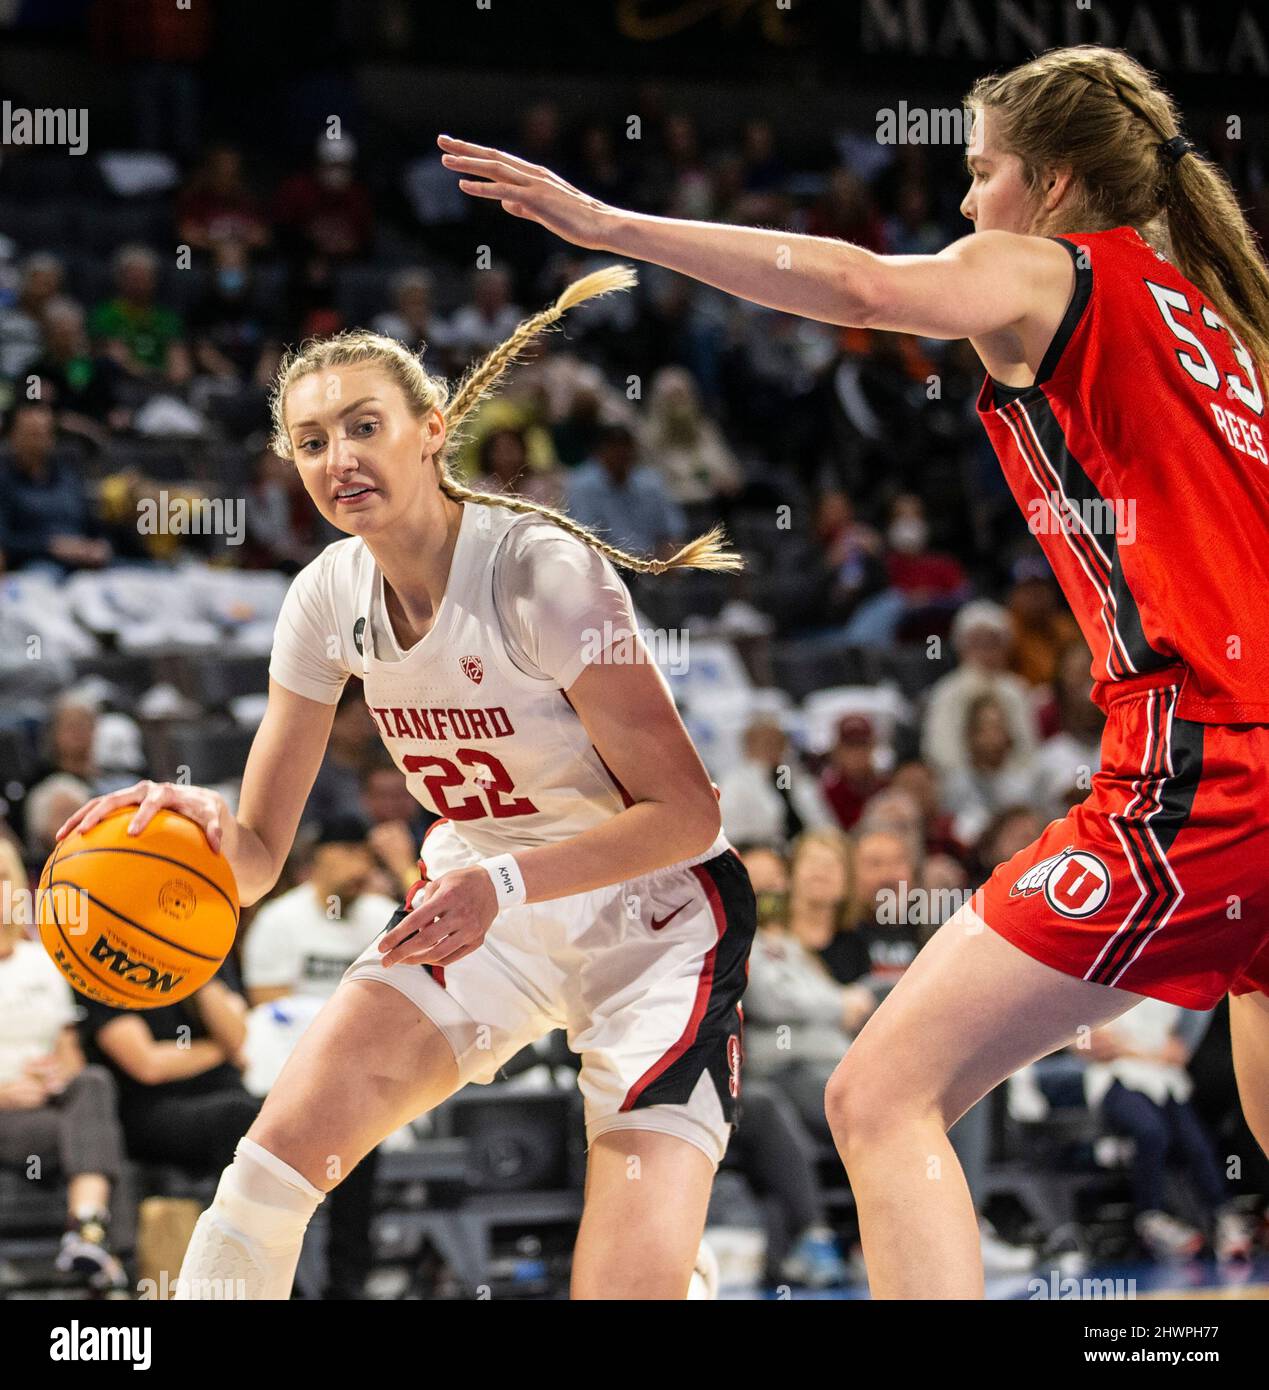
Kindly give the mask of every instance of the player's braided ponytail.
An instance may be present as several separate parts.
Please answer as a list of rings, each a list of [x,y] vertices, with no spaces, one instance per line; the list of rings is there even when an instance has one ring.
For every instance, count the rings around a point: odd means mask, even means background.
[[[734,572],[744,565],[740,556],[725,548],[725,535],[718,525],[685,545],[667,559],[631,554],[606,541],[565,514],[519,497],[486,493],[467,488],[451,473],[447,459],[462,422],[493,389],[510,364],[521,356],[532,340],[558,322],[567,310],[588,299],[632,286],[637,280],[631,267],[617,265],[592,273],[568,286],[552,305],[521,323],[509,338],[470,369],[451,397],[444,381],[428,373],[418,357],[395,339],[362,330],[349,330],[321,340],[312,340],[283,358],[270,398],[273,451],[285,459],[293,456],[284,416],[285,395],[299,378],[340,366],[379,365],[397,382],[412,410],[419,416],[440,408],[447,426],[446,446],[438,457],[439,487],[448,497],[543,516],[628,570],[656,574],[679,567]]]
[[[966,100],[971,107],[990,108],[999,124],[997,139],[1002,147],[1020,156],[1028,183],[1034,190],[1047,170],[1066,167],[1073,169],[1078,183],[1077,203],[1059,211],[1061,224],[1034,228],[1035,232],[1095,230],[1132,225],[1208,297],[1266,373],[1269,369],[1269,273],[1225,173],[1198,153],[1180,134],[1180,116],[1172,99],[1144,67],[1120,50],[1085,45],[1054,50],[1001,75],[979,79]]]
[[[554,325],[567,310],[590,298],[631,287],[637,282],[632,268],[618,265],[594,272],[569,285],[553,305],[520,323],[511,336],[468,371],[443,413],[451,438],[463,421],[492,390],[507,368],[539,334]],[[657,574],[676,567],[728,571],[742,568],[741,557],[724,549],[725,534],[719,525],[686,544],[666,560],[631,554],[609,543],[563,513],[519,497],[484,493],[467,488],[453,474],[444,458],[440,465],[440,487],[451,499],[504,507],[512,511],[539,513],[608,557],[614,563],[629,570]]]

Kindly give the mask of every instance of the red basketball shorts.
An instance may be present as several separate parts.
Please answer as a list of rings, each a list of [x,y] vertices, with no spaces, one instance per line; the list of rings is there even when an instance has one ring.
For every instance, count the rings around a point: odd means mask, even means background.
[[[1037,960],[1077,977],[1195,1009],[1212,1008],[1226,992],[1269,991],[1269,725],[1210,725],[1182,720],[1174,714],[1179,687],[1172,685],[1112,701],[1102,743],[1102,768],[1092,779],[1089,799],[1049,825],[1035,843],[998,867],[972,904],[994,931]]]

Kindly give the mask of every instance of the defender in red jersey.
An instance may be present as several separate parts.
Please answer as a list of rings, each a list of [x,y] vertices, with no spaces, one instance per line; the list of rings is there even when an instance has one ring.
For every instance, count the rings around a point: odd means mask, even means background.
[[[1014,492],[1045,549],[1094,654],[1097,700],[1109,711],[1101,766],[1088,800],[995,874],[982,893],[938,931],[862,1031],[828,1087],[827,1112],[856,1197],[872,1291],[876,1296],[969,1297],[982,1292],[978,1224],[945,1129],[1014,1070],[1111,1021],[1148,995],[1202,1008],[1230,990],[1235,1063],[1247,1120],[1269,1150],[1269,777],[1269,482],[1262,382],[1269,355],[1269,275],[1226,178],[1181,136],[1176,106],[1140,65],[1122,52],[1093,46],[1056,50],[973,88],[972,186],[961,207],[976,232],[933,256],[883,256],[831,239],[646,216],[599,203],[548,170],[502,152],[441,137],[445,165],[465,176],[459,187],[578,244],[655,262],[766,306],[822,321],[970,341],[988,372],[978,407]],[[944,1180],[929,1181],[932,1158]]]

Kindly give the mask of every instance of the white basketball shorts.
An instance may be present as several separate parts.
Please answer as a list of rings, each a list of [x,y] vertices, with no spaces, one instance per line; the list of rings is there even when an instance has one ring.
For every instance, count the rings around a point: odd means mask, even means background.
[[[739,1102],[743,1017],[741,1005],[757,914],[746,868],[730,848],[701,864],[663,869],[638,879],[575,896],[503,910],[478,949],[448,968],[400,964],[384,969],[376,941],[350,966],[343,979],[378,979],[405,994],[441,1030],[454,1051],[461,1083],[489,1083],[514,1053],[557,1028],[565,1030],[570,1048],[579,1055],[588,1144],[611,1130],[626,1128],[668,1132],[693,1143],[717,1164],[725,1152]],[[424,846],[424,876],[434,879],[480,859],[446,821],[430,830]],[[385,926],[385,932],[405,917],[404,907]]]

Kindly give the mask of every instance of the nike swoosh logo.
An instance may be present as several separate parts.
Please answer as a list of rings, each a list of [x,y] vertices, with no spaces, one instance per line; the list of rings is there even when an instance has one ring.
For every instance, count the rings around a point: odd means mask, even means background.
[[[650,926],[653,931],[658,931],[664,927],[688,905],[686,902],[664,917],[658,920],[654,915],[651,919]]]

